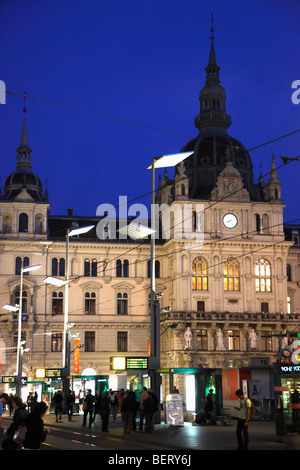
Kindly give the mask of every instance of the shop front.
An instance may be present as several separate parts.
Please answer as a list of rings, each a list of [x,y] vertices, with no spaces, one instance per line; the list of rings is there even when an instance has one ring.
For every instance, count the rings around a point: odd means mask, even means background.
[[[222,392],[222,369],[176,368],[160,369],[156,371],[161,374],[162,390],[161,397],[164,402],[168,394],[179,393],[183,399],[184,418],[188,421],[194,421],[195,417],[199,410],[204,409],[204,400],[210,393],[213,403],[213,414],[218,414],[223,405]]]
[[[274,384],[275,406],[276,433],[279,437],[293,432],[300,433],[300,365],[287,362],[283,363],[279,359],[274,368],[274,375],[275,379]]]

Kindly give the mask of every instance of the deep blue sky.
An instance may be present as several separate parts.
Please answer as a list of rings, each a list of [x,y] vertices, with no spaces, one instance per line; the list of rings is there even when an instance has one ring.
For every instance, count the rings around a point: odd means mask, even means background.
[[[41,179],[44,187],[47,179],[52,215],[66,214],[69,207],[78,215],[95,215],[97,206],[104,202],[117,205],[119,195],[128,195],[128,201],[150,191],[150,172],[146,168],[154,156],[178,152],[197,133],[193,119],[199,112],[198,95],[204,84],[210,44],[211,12],[214,14],[215,46],[221,81],[227,92],[227,111],[232,117],[232,126],[227,131],[250,149],[300,128],[300,105],[291,103],[292,81],[300,79],[300,2],[296,0],[60,0],[0,0],[0,76],[9,91],[34,97],[37,101],[27,100],[27,131],[32,153],[33,170]],[[23,116],[23,98],[7,95],[6,105],[0,105],[1,136],[0,140],[1,190],[7,176],[15,169],[17,148],[20,142]],[[282,183],[286,222],[300,217],[300,193],[299,188],[300,162],[295,162],[278,171]],[[261,161],[263,175],[271,169],[271,155],[300,156],[300,132],[251,153],[257,179]],[[137,202],[149,204],[150,195]],[[277,166],[283,162],[277,157]]]

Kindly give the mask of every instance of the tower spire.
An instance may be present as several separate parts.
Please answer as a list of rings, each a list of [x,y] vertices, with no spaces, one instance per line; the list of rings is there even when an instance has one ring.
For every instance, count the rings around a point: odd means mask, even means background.
[[[26,92],[24,92],[24,104],[23,111],[24,115],[22,133],[21,138],[21,142],[20,146],[17,150],[17,168],[27,167],[31,168],[32,167],[31,162],[31,153],[32,151],[29,146],[28,141],[27,131],[26,124],[26,114],[27,110],[26,105]]]

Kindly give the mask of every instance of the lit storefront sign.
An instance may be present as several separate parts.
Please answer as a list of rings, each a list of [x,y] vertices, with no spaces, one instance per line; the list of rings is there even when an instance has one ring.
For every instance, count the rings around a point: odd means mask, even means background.
[[[146,357],[112,357],[111,360],[111,370],[144,369],[148,369],[148,358]]]
[[[81,339],[77,338],[75,340],[74,358],[74,375],[75,375],[79,374],[79,366],[80,348],[80,340]]]
[[[35,373],[35,377],[39,379],[48,378],[57,378],[61,377],[61,369],[47,369],[39,368],[41,369],[36,369]]]

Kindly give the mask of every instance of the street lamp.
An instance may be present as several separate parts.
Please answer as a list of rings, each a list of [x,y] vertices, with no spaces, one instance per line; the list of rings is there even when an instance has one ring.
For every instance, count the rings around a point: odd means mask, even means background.
[[[18,308],[18,330],[17,353],[16,379],[16,395],[21,396],[22,367],[23,347],[24,342],[21,342],[22,317],[22,307],[23,285],[23,274],[27,272],[33,271],[38,269],[43,265],[39,264],[34,266],[21,267],[20,290],[19,307],[7,305],[2,307],[14,312]]]
[[[150,274],[151,282],[150,309],[151,334],[150,345],[150,352],[149,365],[151,381],[151,388],[159,398],[160,391],[159,374],[154,371],[160,368],[160,311],[159,304],[156,299],[155,292],[155,233],[152,233],[151,238],[151,270]],[[151,229],[155,232],[155,168],[159,168],[174,167],[194,153],[195,152],[180,152],[182,153],[161,156],[152,158],[152,164],[146,168],[151,170]]]
[[[63,346],[63,368],[61,373],[63,380],[63,393],[66,406],[66,400],[68,385],[68,377],[70,374],[70,326],[68,323],[68,300],[69,267],[69,237],[78,235],[89,232],[95,225],[89,225],[91,226],[79,227],[72,227],[67,229],[66,238],[66,265],[65,280],[63,280],[50,276],[44,279],[44,282],[54,285],[58,287],[65,286],[64,317],[64,323]]]

